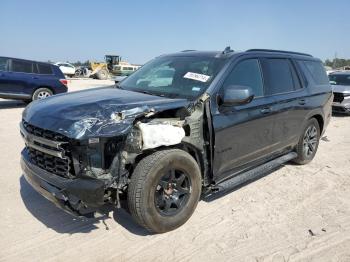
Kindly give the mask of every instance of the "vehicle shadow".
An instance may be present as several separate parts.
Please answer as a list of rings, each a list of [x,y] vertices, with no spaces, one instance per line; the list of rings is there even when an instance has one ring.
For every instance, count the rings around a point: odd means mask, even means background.
[[[136,235],[143,236],[151,235],[151,233],[136,223],[128,212],[126,207],[122,207],[124,208],[115,209],[113,213],[113,219],[131,233]],[[122,206],[125,205],[125,203],[122,203]]]
[[[106,230],[110,230],[109,229],[104,220],[109,218],[109,214],[113,212],[113,219],[131,233],[142,236],[145,236],[151,234],[149,232],[134,222],[130,214],[124,209],[120,209],[109,207],[104,208],[102,211],[104,215],[98,218],[77,218],[69,214],[58,208],[52,203],[35,191],[25,179],[23,175],[20,178],[20,194],[23,202],[29,212],[43,224],[59,233],[65,233],[69,234],[80,233],[87,233],[100,228],[96,225],[102,222],[105,226]],[[123,207],[126,204],[122,203]]]
[[[98,228],[96,225],[99,221],[98,219],[92,218],[83,219],[74,217],[68,214],[61,210],[34,190],[22,175],[20,178],[20,194],[23,202],[29,212],[37,219],[49,228],[54,230],[59,233],[66,233],[70,234],[79,233],[88,233]]]
[[[22,101],[18,100],[0,100],[0,109],[4,109],[19,108],[25,108],[27,104]]]
[[[209,203],[227,195],[242,188],[243,187],[260,179],[271,174],[276,171],[282,168],[286,165],[294,165],[294,163],[290,162],[286,163],[288,164],[281,165],[273,169],[263,172],[257,176],[252,179],[227,189],[221,191],[204,193],[201,198],[202,201],[207,202]]]

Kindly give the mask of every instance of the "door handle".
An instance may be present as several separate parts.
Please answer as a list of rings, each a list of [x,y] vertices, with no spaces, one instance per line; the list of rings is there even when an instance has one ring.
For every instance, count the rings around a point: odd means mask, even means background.
[[[265,107],[263,108],[259,111],[263,114],[267,114],[271,112],[271,107]]]
[[[38,77],[32,77],[32,79],[38,79]]]
[[[305,105],[306,104],[306,100],[305,99],[301,99],[300,101],[299,99],[299,104],[301,105]]]

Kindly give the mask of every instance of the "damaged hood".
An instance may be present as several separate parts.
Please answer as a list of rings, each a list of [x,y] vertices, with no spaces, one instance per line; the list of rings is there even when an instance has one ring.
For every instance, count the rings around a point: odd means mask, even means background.
[[[99,88],[59,95],[33,102],[27,106],[23,113],[23,119],[27,122],[37,127],[59,133],[73,139],[84,139],[92,137],[109,137],[124,134],[130,130],[135,119],[140,116],[156,113],[166,110],[187,107],[190,102],[185,99],[173,99],[156,96],[130,91],[118,89],[114,87],[109,87],[105,88]]]

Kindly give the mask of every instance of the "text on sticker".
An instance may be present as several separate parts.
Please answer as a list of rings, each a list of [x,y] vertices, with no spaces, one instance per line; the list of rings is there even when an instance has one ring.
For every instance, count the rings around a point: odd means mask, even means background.
[[[190,72],[187,72],[184,76],[184,78],[190,79],[203,82],[207,82],[210,77],[210,76],[202,74]]]

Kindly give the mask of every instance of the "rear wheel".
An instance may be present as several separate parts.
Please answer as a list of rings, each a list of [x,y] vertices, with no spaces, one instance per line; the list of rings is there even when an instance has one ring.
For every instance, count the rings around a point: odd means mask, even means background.
[[[36,90],[35,90],[34,94],[33,92],[32,100],[37,100],[46,98],[53,95],[53,93],[50,89],[46,88],[40,88]]]
[[[317,151],[319,143],[320,135],[320,128],[318,122],[315,118],[312,118],[308,120],[308,121],[299,140],[299,142],[296,148],[296,153],[297,151],[298,156],[294,161],[295,163],[300,164],[306,164],[310,162],[314,157]]]
[[[96,73],[96,77],[101,80],[106,80],[108,78],[108,74],[107,70],[103,69],[102,69]]]
[[[177,228],[186,222],[190,217],[194,211],[200,198],[201,188],[201,177],[199,167],[192,157],[187,153],[181,150],[174,149],[157,152],[141,160],[135,169],[130,182],[128,192],[128,203],[131,214],[138,224],[155,233],[160,233],[169,231]]]

